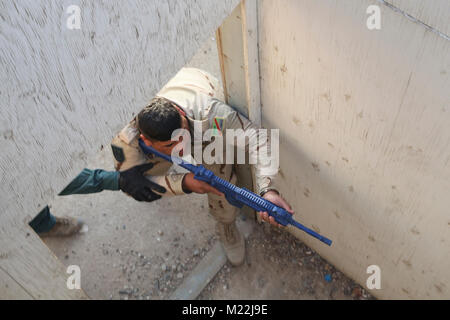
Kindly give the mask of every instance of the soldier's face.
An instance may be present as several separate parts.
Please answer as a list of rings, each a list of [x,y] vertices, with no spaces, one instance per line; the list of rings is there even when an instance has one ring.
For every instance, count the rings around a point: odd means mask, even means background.
[[[183,136],[180,136],[178,141],[169,140],[165,141],[150,140],[141,135],[141,137],[146,145],[150,146],[154,148],[158,151],[167,155],[171,156],[172,152],[175,147],[180,148],[180,152],[175,153],[181,157],[182,157],[184,148],[183,141]],[[189,130],[189,124],[187,119],[185,116],[181,116],[182,125],[181,128],[187,130]]]

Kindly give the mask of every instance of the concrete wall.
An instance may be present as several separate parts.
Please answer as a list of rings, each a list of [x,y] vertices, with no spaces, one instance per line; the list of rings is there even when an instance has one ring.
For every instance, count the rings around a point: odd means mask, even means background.
[[[89,0],[41,1],[30,0],[21,2],[5,1],[0,3],[0,151],[1,185],[0,200],[0,265],[2,282],[5,286],[15,280],[24,297],[43,298],[81,297],[63,290],[66,285],[61,266],[25,224],[86,165],[86,160],[102,148],[108,148],[113,134],[149,101],[153,96],[194,54],[198,48],[217,28],[239,2],[235,0],[215,1],[206,0],[106,1]],[[70,30],[65,26],[69,15],[65,11],[69,5],[78,5],[81,10],[81,30]]]
[[[334,240],[333,246],[329,247],[297,230],[292,231],[342,271],[365,286],[367,277],[366,268],[374,264],[381,268],[381,290],[369,290],[378,298],[450,298],[450,80],[450,42],[448,37],[449,1],[430,1],[308,0],[261,0],[259,4],[259,38],[262,120],[264,126],[281,129],[280,161],[283,179],[282,192],[296,210],[295,218]],[[379,5],[381,12],[381,30],[368,30],[366,26],[366,9],[371,4]]]

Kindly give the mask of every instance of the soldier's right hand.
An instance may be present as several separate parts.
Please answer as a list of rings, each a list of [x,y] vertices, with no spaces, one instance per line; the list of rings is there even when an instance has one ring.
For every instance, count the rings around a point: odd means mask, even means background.
[[[144,173],[149,170],[153,167],[153,163],[148,163],[142,165],[136,166],[129,169],[120,173],[119,180],[119,188],[124,192],[128,194],[136,200],[139,201],[145,201],[150,202],[161,198],[162,197],[153,191],[163,193],[167,192],[165,188],[145,178]]]
[[[182,184],[183,190],[188,190],[197,193],[203,194],[207,193],[211,193],[215,194],[219,196],[223,196],[225,195],[215,188],[211,186],[207,183],[203,181],[197,180],[194,178],[194,174],[193,173],[189,173],[184,176]]]

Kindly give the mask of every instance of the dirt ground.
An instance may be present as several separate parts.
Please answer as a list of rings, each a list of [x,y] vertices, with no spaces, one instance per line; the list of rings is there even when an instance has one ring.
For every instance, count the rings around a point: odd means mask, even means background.
[[[197,298],[201,300],[214,299],[261,299],[280,300],[335,299],[340,300],[359,299],[363,300],[374,299],[366,290],[344,275],[329,264],[310,248],[289,233],[264,223],[255,223],[253,230],[246,243],[247,254],[246,261],[242,266],[234,268],[228,262]]]
[[[50,238],[43,240],[65,265],[79,265],[81,270],[81,286],[92,299],[167,299],[182,282],[217,240],[214,231],[215,222],[208,212],[206,195],[192,195],[166,198],[150,203],[140,203],[120,192],[105,191],[99,194],[58,197],[50,204],[54,215],[69,215],[83,219],[88,227],[88,232],[69,238]],[[233,268],[227,263],[203,291],[197,299],[373,299],[367,292],[330,265],[304,244],[288,233],[268,225],[251,221],[253,231],[247,240],[247,260],[243,266]],[[215,39],[211,36],[188,65],[205,69],[220,79],[220,74]],[[103,148],[89,163],[89,168],[101,168],[114,171],[110,148]]]

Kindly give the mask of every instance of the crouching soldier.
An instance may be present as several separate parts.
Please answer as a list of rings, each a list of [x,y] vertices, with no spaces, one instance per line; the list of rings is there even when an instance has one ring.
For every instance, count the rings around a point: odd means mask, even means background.
[[[199,144],[204,151],[211,141],[204,142],[203,135],[209,128],[225,139],[227,130],[234,129],[241,129],[244,135],[249,134],[249,141],[253,141],[251,135],[258,135],[258,127],[226,104],[217,99],[219,87],[218,82],[215,78],[206,72],[195,68],[183,68],[132,121],[119,132],[112,142],[112,149],[115,161],[116,170],[121,171],[146,163],[153,163],[153,167],[145,173],[151,181],[163,187],[168,191],[161,196],[182,195],[193,192],[202,194],[207,193],[210,213],[217,220],[217,230],[228,259],[232,265],[237,266],[243,263],[245,256],[245,241],[238,229],[235,222],[239,209],[228,203],[221,192],[204,182],[196,180],[193,173],[182,173],[170,172],[171,163],[149,155],[145,155],[139,146],[139,138],[146,144],[167,155],[172,155],[172,151],[175,147],[179,148],[184,139],[172,141],[172,133],[178,129],[184,129],[189,132],[194,148],[187,148],[195,153],[195,146]],[[278,171],[278,167],[274,170],[268,161],[262,157],[258,157],[255,167],[256,188],[255,192],[270,201],[285,209],[292,214],[291,208],[279,194],[274,185]],[[218,163],[203,164],[206,168],[214,172],[218,177],[235,184],[236,180],[233,164]],[[265,212],[259,212],[260,216],[274,225],[279,225]],[[226,144],[235,142],[233,141],[223,143],[223,154],[226,155]],[[265,143],[270,150],[270,141],[266,139]]]

